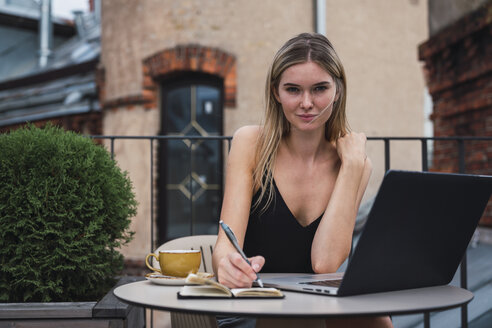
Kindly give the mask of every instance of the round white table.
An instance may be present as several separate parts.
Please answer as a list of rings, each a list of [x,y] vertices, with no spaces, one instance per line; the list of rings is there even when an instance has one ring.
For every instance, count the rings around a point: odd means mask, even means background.
[[[135,305],[153,309],[191,313],[252,316],[259,317],[320,318],[354,316],[392,315],[401,314],[423,313],[443,310],[460,306],[468,303],[473,299],[473,295],[470,291],[454,286],[441,286],[343,297],[339,297],[284,291],[285,298],[279,299],[177,299],[177,293],[181,287],[156,285],[148,281],[140,281],[117,287],[114,291],[115,296],[125,302]]]

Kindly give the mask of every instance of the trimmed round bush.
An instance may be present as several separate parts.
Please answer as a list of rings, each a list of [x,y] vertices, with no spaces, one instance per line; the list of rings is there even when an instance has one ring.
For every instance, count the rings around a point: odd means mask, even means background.
[[[94,301],[102,297],[115,283],[114,277],[122,271],[123,257],[116,249],[130,241],[133,233],[129,231],[130,218],[136,215],[137,204],[131,182],[126,173],[121,171],[106,149],[89,138],[50,125],[40,128],[31,125],[0,136],[0,302]]]

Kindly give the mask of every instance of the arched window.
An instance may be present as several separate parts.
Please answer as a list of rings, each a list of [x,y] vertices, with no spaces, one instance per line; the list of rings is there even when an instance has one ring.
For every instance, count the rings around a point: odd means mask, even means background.
[[[186,140],[163,140],[159,141],[158,188],[158,225],[160,243],[178,237],[195,234],[216,234],[222,198],[222,142],[217,140]],[[178,75],[174,74],[161,81],[161,134],[173,136],[206,136],[223,135],[223,79],[214,75],[195,72],[186,72]]]

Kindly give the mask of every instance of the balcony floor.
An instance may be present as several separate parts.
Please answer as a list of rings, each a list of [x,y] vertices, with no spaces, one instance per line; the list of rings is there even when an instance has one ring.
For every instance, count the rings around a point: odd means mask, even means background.
[[[479,243],[474,247],[469,247],[467,251],[468,285],[468,289],[473,292],[475,297],[468,305],[468,327],[473,328],[488,328],[492,326],[492,245],[483,243]],[[433,312],[430,319],[432,328],[448,328],[461,327],[461,309],[454,309],[441,312]],[[423,315],[393,316],[394,328],[419,328],[424,327],[423,322]],[[451,284],[451,285],[460,286],[459,268]]]

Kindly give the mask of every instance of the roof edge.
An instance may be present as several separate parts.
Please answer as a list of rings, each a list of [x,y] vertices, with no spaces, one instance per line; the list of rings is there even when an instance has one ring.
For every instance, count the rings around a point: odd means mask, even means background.
[[[0,90],[4,90],[17,88],[23,86],[39,83],[57,78],[63,77],[71,75],[89,70],[95,70],[99,61],[99,57],[97,57],[88,61],[76,64],[63,67],[62,68],[45,71],[39,73],[5,81],[0,83]]]
[[[5,11],[0,10],[0,24],[10,26],[14,26],[26,29],[33,30],[38,30],[39,20],[31,17],[21,16],[15,15]],[[53,31],[55,35],[70,37],[74,36],[76,33],[74,22],[69,20],[55,19],[53,22]]]

